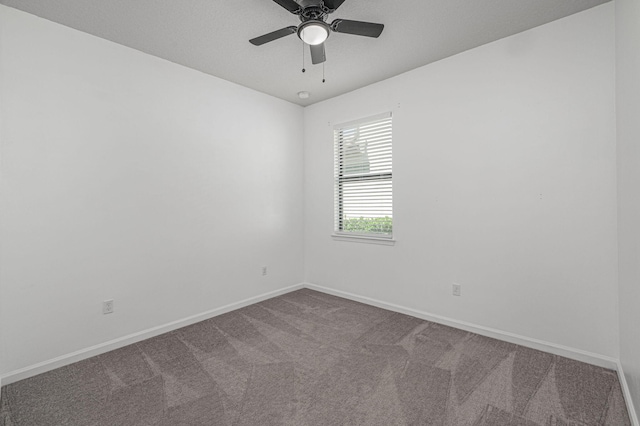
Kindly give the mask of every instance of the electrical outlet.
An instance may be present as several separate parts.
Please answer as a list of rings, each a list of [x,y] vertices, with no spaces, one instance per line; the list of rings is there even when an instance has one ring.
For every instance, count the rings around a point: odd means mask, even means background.
[[[262,275],[265,276],[267,275],[267,266],[262,266]]]
[[[103,301],[103,314],[109,314],[114,312],[114,301],[112,298],[111,300],[107,300]]]
[[[452,292],[453,296],[461,296],[461,286],[460,284],[456,284],[454,283],[452,287]]]

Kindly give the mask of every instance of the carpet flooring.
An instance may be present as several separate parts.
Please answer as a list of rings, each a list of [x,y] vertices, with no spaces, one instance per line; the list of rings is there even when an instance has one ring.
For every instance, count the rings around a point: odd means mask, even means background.
[[[616,372],[306,289],[289,293],[129,346],[5,386],[0,403],[0,425],[7,426],[107,425],[111,426],[250,425],[335,425],[552,426],[631,425]]]

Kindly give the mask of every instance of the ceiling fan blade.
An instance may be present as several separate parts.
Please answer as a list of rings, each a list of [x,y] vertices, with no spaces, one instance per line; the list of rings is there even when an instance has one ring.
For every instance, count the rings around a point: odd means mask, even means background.
[[[324,43],[320,43],[322,44],[314,45],[310,45],[311,56],[313,65],[325,62],[326,60],[325,52]]]
[[[372,23],[366,22],[341,19],[336,19],[331,23],[331,28],[334,32],[351,34],[372,37],[376,38],[379,37],[384,28],[383,24]]]
[[[295,14],[299,14],[300,13],[302,9],[301,9],[300,5],[293,0],[272,0],[290,12]]]
[[[324,5],[333,12],[334,11],[340,7],[345,0],[324,0]]]
[[[297,32],[297,27],[293,26],[283,28],[261,36],[248,40],[254,45],[259,46],[264,44]]]

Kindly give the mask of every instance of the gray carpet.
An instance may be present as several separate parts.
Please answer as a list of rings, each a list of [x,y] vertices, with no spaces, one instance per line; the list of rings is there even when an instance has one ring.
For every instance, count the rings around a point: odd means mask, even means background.
[[[0,424],[4,426],[73,425],[155,425],[160,426],[199,425],[395,425],[498,426],[505,425],[542,426],[630,425],[616,372],[310,290],[304,289],[237,310],[148,340],[3,387],[0,405]]]

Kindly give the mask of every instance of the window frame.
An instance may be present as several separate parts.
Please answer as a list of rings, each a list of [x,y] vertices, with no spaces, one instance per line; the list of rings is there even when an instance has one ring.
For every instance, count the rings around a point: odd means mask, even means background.
[[[332,238],[337,241],[348,241],[387,245],[394,245],[393,218],[393,136],[392,111],[383,113],[344,123],[337,124],[333,127],[334,149],[334,207],[333,211],[334,221]],[[356,182],[364,179],[374,181],[389,181],[390,185],[388,192],[390,196],[392,228],[390,233],[362,232],[351,232],[340,229],[343,225],[344,195],[343,184],[350,181]],[[391,170],[372,174],[368,172],[345,177],[343,170],[345,159],[343,140],[339,134],[346,129],[354,129],[359,132],[361,127],[380,121],[389,121],[391,125],[391,135],[388,144],[389,149],[388,162]],[[388,195],[381,191],[380,196]]]

